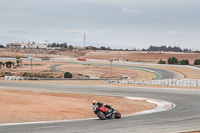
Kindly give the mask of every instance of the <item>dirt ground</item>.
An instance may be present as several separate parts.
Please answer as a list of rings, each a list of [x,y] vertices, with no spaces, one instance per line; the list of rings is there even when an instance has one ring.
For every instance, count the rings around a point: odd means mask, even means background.
[[[98,101],[105,103],[103,104],[108,104],[112,105],[115,109],[119,111],[123,114],[127,114],[155,108],[157,106],[154,104],[147,103],[143,101],[137,101],[124,98],[120,97],[111,97],[95,95],[77,94],[68,94],[58,93],[42,92],[24,91],[10,90],[0,89],[0,123],[13,123],[24,122],[41,121],[64,120],[76,119],[97,117],[93,112],[92,106],[91,102],[95,99]]]
[[[125,61],[136,62],[156,63],[161,59],[167,61],[169,57],[175,57],[179,59],[179,60],[184,59],[188,59],[191,65],[192,64],[193,64],[195,59],[200,59],[200,53],[191,53],[177,52],[173,52],[153,51],[105,51],[101,50],[97,51],[89,50],[75,50],[71,51],[53,50],[46,50],[48,51],[41,49],[34,49],[33,52],[36,56],[38,58],[54,58],[59,57],[70,58],[78,58],[91,59],[110,60],[117,60],[117,58],[122,58],[124,62]],[[30,50],[28,49],[14,49],[16,50],[8,49],[2,49],[1,47],[0,52],[0,57],[25,57],[25,59],[29,53],[30,55]]]
[[[155,76],[154,74],[142,71],[124,68],[112,67],[112,73],[110,73],[110,66],[97,66],[79,65],[63,63],[57,63],[43,62],[33,61],[33,76],[48,78],[63,78],[64,74],[61,72],[56,72],[50,69],[49,67],[56,64],[61,65],[55,68],[64,71],[68,71],[72,73],[92,77],[96,76],[102,78],[110,78],[110,75],[114,79],[120,79],[124,76],[128,76],[135,80],[140,81],[152,80]],[[120,57],[125,61],[141,62],[152,63],[157,63],[161,59],[167,60],[170,57],[175,57],[179,59],[189,59],[190,63],[193,63],[194,59],[200,59],[200,54],[196,53],[171,52],[153,52],[133,51],[85,51],[81,53],[88,53],[82,55],[84,56],[78,57],[82,54],[77,55],[77,57],[87,59],[93,59],[114,60]],[[31,76],[30,75],[30,61],[23,61],[23,66],[13,69],[3,69],[5,70],[0,69],[0,78],[2,73],[7,71],[7,75],[17,75],[27,77]],[[189,68],[175,67],[159,67],[164,68],[182,73],[186,78],[200,78],[200,73],[198,70],[194,70]],[[6,49],[0,49],[0,56],[8,56],[15,57],[19,56],[24,57],[31,51],[25,50],[11,50],[7,51]],[[63,51],[55,50],[52,54],[51,50],[47,50],[50,58],[57,57],[61,57],[65,58],[67,57],[71,57],[70,54],[77,53],[77,50],[71,52],[67,51]],[[45,50],[35,50],[36,56],[40,58],[47,55]],[[74,74],[74,78],[80,78],[80,76],[75,76]],[[87,60],[86,64],[90,64]]]
[[[88,65],[88,62],[84,62],[85,64],[81,64],[61,63],[55,62],[37,61],[33,61],[33,70],[33,77],[55,78],[64,78],[64,72],[69,72],[73,74],[73,78],[83,78],[75,75],[81,75],[89,77],[99,77],[103,79],[109,78],[116,79],[123,79],[123,76],[127,76],[130,77],[135,80],[140,81],[146,81],[151,80],[156,77],[156,75],[152,73],[143,71],[141,70],[132,69],[128,68],[112,67],[112,73],[110,70],[110,66]],[[0,74],[2,80],[5,74],[7,76],[13,75],[25,77],[30,77],[31,73],[31,70],[30,61],[23,61],[21,66],[20,67],[12,68],[6,69],[8,68],[0,69]],[[52,67],[54,65],[61,65],[56,67],[57,71],[50,69],[51,65]],[[7,62],[4,59],[3,62]],[[64,71],[62,72],[58,72],[60,71]]]
[[[154,63],[158,63],[160,59],[167,61],[169,57],[176,57],[178,60],[187,59],[189,60],[190,64],[193,64],[195,59],[200,59],[200,53],[193,53],[175,52],[162,52],[140,51],[99,51],[95,52],[89,52],[84,56],[81,58],[92,59],[109,60],[116,60],[117,58],[121,58],[124,60],[122,61],[139,62]]]
[[[77,50],[69,51],[70,50],[66,51],[57,49],[53,50],[47,49],[48,50],[44,49],[32,49],[32,55],[33,54],[35,54],[36,58],[49,58],[64,57],[62,56],[66,57],[71,58],[82,56],[86,54],[85,53],[89,52],[87,50],[81,51]],[[0,48],[0,57],[16,57],[27,58],[28,54],[30,54],[31,53],[30,49],[12,49]]]
[[[152,73],[134,69],[128,68],[116,67],[112,67],[112,71],[110,74],[110,66],[106,66],[92,65],[89,66],[76,64],[68,64],[70,63],[60,66],[56,68],[63,71],[69,70],[71,73],[79,75],[80,74],[86,75],[90,77],[100,77],[102,79],[109,79],[111,75],[111,79],[123,79],[123,76],[127,76],[131,78],[132,79],[139,81],[148,81],[154,79],[152,78],[156,78],[156,75]]]

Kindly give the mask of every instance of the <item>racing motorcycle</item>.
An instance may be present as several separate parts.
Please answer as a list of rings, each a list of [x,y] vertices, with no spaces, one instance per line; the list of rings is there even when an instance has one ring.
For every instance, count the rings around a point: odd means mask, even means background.
[[[112,107],[108,105],[102,106],[99,108],[97,104],[96,106],[93,106],[93,110],[96,115],[102,120],[104,120],[108,118],[113,118],[120,119],[121,117],[121,113],[114,109]]]

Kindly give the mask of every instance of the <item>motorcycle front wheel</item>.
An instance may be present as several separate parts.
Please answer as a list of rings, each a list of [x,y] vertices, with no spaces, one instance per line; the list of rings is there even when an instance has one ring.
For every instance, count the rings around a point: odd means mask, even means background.
[[[98,110],[97,115],[101,120],[105,120],[106,119],[106,115],[101,111],[99,111]]]
[[[117,111],[115,111],[117,112],[113,114],[115,114],[115,118],[118,119],[122,118],[121,117],[121,113]]]

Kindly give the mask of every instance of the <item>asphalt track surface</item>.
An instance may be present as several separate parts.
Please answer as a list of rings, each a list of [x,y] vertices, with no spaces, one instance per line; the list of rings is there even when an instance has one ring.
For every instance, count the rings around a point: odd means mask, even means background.
[[[73,121],[46,123],[30,124],[18,125],[0,126],[0,133],[80,133],[78,132],[85,133],[101,132],[118,133],[169,133],[199,130],[200,128],[200,101],[199,103],[200,95],[200,90],[172,89],[165,89],[145,88],[123,87],[99,86],[92,86],[70,85],[46,84],[8,83],[4,82],[0,82],[0,88],[9,89],[27,90],[42,91],[52,92],[67,93],[79,93],[94,94],[126,97],[124,96],[135,97],[143,97],[150,98],[159,99],[171,102],[177,106],[174,109],[166,111],[149,114],[135,116],[123,117],[120,119],[101,120],[97,119],[83,120]],[[92,104],[91,107],[92,110]]]

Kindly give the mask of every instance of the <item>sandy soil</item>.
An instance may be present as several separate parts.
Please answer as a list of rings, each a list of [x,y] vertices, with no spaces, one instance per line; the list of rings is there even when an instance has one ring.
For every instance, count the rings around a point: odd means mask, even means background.
[[[152,78],[156,78],[156,75],[152,73],[134,69],[128,68],[112,67],[112,73],[110,73],[110,66],[105,66],[89,65],[91,66],[86,65],[70,64],[68,63],[58,67],[56,68],[63,71],[69,70],[71,73],[76,74],[82,74],[91,77],[99,77],[103,79],[108,78],[111,76],[112,79],[123,79],[123,76],[127,76],[131,78],[132,79],[139,81],[148,81],[154,79]]]
[[[64,57],[62,56],[70,58],[72,58],[81,56],[86,55],[84,54],[88,52],[87,50],[81,51],[77,50],[69,51],[65,51],[57,49],[53,50],[39,49],[32,49],[32,53],[35,54],[36,58],[49,58]],[[28,54],[31,54],[30,49],[10,49],[0,48],[0,57],[20,57],[27,58]]]
[[[40,61],[33,61],[33,76],[37,77],[56,78],[64,78],[64,73],[53,70],[49,67],[56,64],[61,66],[56,67],[57,70],[60,70],[66,72],[71,72],[69,73],[80,75],[91,77],[99,77],[104,79],[106,78],[110,78],[110,76],[114,79],[122,79],[124,75],[125,76],[128,76],[135,80],[140,81],[144,81],[151,80],[156,77],[155,74],[149,72],[145,72],[145,71],[127,68],[112,67],[112,73],[110,73],[110,65],[106,66],[88,65],[77,64],[65,63],[52,62]],[[25,77],[30,77],[31,73],[31,70],[30,61],[22,61],[22,66],[15,68],[4,69],[0,69],[0,75],[2,80],[4,76],[5,75],[9,76],[11,75],[15,75]],[[82,77],[76,76],[74,75],[73,78],[80,78]],[[88,61],[84,63],[88,64]],[[6,62],[5,60],[2,62]]]
[[[139,101],[131,100],[120,97],[111,97],[94,95],[78,94],[68,94],[58,93],[40,92],[24,91],[10,90],[0,89],[0,112],[1,110],[0,117],[0,123],[6,123],[27,122],[38,121],[61,120],[65,120],[83,118],[87,118],[96,117],[92,110],[92,106],[91,102],[95,99],[105,104],[109,104],[119,111],[123,114],[127,114],[131,113],[145,110],[152,109],[156,107],[156,105],[144,102],[145,101]]]
[[[191,53],[177,52],[149,51],[106,51],[100,50],[102,51],[84,50],[77,50],[71,51],[51,50],[34,49],[33,52],[36,56],[38,58],[48,58],[63,57],[68,58],[72,57],[78,58],[93,59],[112,60],[114,60],[118,58],[122,58],[124,61],[137,62],[157,63],[158,63],[159,60],[162,59],[167,61],[169,57],[175,57],[179,59],[179,60],[184,59],[188,59],[191,65],[192,64],[193,64],[195,59],[200,59],[200,53]],[[18,50],[20,49],[12,50],[13,49],[8,50],[4,49],[0,49],[0,57],[27,57],[27,56],[30,52],[30,50],[29,49],[23,50],[25,49]]]
[[[184,59],[188,59],[192,65],[194,63],[194,59],[200,59],[200,54],[198,53],[192,53],[174,52],[154,52],[132,51],[98,51],[96,52],[92,52],[88,53],[84,56],[81,58],[94,59],[112,60],[114,59],[115,60],[117,58],[121,58],[125,61],[136,62],[156,63],[158,63],[160,59],[166,60],[167,61],[169,57],[175,57],[179,59],[179,60]]]

